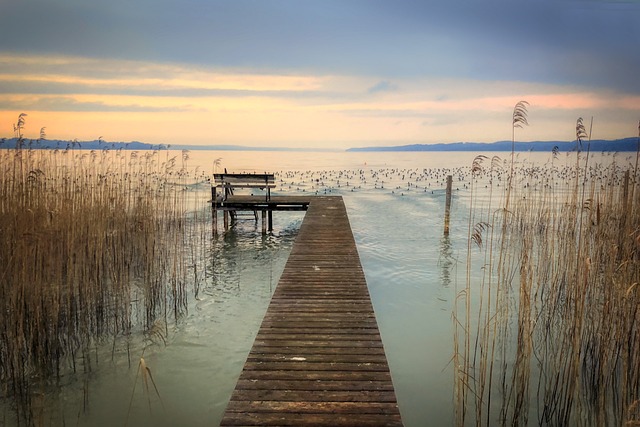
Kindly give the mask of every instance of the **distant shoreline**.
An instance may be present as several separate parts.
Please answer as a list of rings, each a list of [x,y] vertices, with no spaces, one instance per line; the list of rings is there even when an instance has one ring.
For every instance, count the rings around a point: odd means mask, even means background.
[[[466,152],[485,151],[508,152],[512,152],[512,141],[499,141],[491,143],[464,142],[450,143],[424,144],[415,144],[398,146],[380,147],[371,147],[351,148],[345,151],[352,152],[414,152],[418,151],[437,152],[441,151],[456,152]],[[583,142],[580,151],[586,151],[588,146],[592,152],[602,151],[609,152],[636,152],[638,148],[639,137],[632,137],[628,138],[611,140],[593,140],[589,142]],[[551,152],[555,150],[559,152],[567,152],[576,151],[577,145],[576,141],[569,142],[565,141],[531,141],[529,142],[514,142],[513,147],[514,151],[519,152],[525,152],[529,151],[538,152]]]
[[[485,151],[500,152],[510,152],[512,148],[512,141],[499,141],[490,143],[468,142],[399,145],[379,147],[374,146],[349,148],[345,150],[337,149],[282,147],[264,147],[233,145],[199,145],[177,144],[150,144],[136,141],[130,142],[108,142],[100,140],[88,141],[37,140],[23,139],[21,148],[32,149],[77,149],[98,150],[111,149],[142,150],[181,150],[238,151],[303,152],[481,152]],[[639,137],[630,137],[621,139],[609,140],[593,140],[582,144],[581,151],[586,151],[588,146],[591,152],[634,152],[638,151]],[[550,152],[554,151],[563,152],[569,152],[576,151],[577,141],[531,141],[529,142],[514,142],[514,152]],[[17,138],[3,139],[0,144],[0,148],[11,149],[16,148]]]

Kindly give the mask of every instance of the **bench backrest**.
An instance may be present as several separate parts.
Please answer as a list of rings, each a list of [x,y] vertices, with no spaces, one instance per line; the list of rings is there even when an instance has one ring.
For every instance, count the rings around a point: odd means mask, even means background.
[[[274,188],[276,187],[274,174],[244,174],[222,173],[214,173],[214,185],[218,187],[252,188]]]

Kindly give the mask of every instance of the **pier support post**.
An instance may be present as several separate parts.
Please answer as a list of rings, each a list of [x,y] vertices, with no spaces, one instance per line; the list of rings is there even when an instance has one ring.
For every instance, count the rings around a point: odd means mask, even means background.
[[[268,212],[268,231],[271,232],[273,231],[273,212],[274,211],[270,210]]]
[[[265,234],[267,233],[267,212],[266,210],[262,210],[262,233]]]
[[[223,217],[224,227],[225,231],[229,229],[229,212],[226,210],[224,210],[223,213]]]
[[[446,182],[446,195],[445,208],[444,231],[444,236],[448,236],[449,234],[450,210],[451,206],[452,180],[452,176],[448,174]]]
[[[214,236],[217,232],[217,219],[218,215],[217,206],[217,198],[216,200],[217,194],[216,187],[212,185],[211,190],[211,194],[212,200],[211,198],[212,218],[212,227]]]

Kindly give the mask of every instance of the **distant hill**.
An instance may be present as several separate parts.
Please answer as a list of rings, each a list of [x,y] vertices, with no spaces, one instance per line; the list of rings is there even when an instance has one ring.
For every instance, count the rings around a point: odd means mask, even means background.
[[[141,150],[208,150],[231,151],[337,151],[332,149],[284,147],[258,147],[235,145],[200,145],[178,144],[150,144],[137,141],[127,142],[108,142],[101,140],[85,141],[45,140],[25,139],[22,143],[22,148],[43,149],[86,149],[91,150],[114,149]],[[347,152],[367,152],[438,151],[448,151],[485,152],[490,151],[511,152],[511,141],[499,141],[491,143],[465,142],[426,144],[418,144],[378,147],[370,147],[348,148]],[[616,140],[592,140],[590,144],[591,152],[635,152],[638,147],[638,137],[632,137]],[[576,142],[558,141],[533,141],[529,142],[515,142],[515,152],[533,151],[538,152],[550,152],[557,146],[559,152],[570,152],[576,150]],[[16,148],[17,138],[0,139],[0,148]],[[586,150],[587,144],[583,143],[582,150]]]
[[[499,141],[491,143],[465,142],[448,143],[403,145],[399,146],[351,148],[346,151],[353,152],[395,151],[393,152],[408,151],[491,151],[510,152],[512,148],[512,141]],[[517,152],[535,151],[533,152],[550,152],[557,146],[559,152],[570,152],[576,150],[576,141],[571,142],[561,141],[533,141],[529,142],[516,142],[513,149]],[[638,147],[638,137],[627,138],[614,140],[592,140],[590,143],[590,150],[594,152],[610,151],[615,152],[635,152]],[[588,144],[584,141],[581,150],[586,150]]]
[[[45,139],[41,140],[31,139],[23,139],[22,144],[22,148],[42,149],[90,149],[88,150],[117,149],[144,150],[159,149],[167,149],[167,145],[159,144],[153,145],[136,141],[128,142],[106,142],[101,140],[87,141],[79,141],[51,140]],[[18,142],[17,138],[0,140],[0,149],[5,148],[15,148]]]
[[[171,149],[203,150],[230,151],[277,151],[284,152],[288,151],[305,152],[312,152],[325,151],[329,152],[342,151],[342,150],[319,148],[293,147],[275,147],[253,146],[231,145],[186,145],[183,144],[179,145],[172,145]]]
[[[86,149],[91,150],[114,149],[143,150],[207,150],[230,151],[337,151],[333,149],[303,148],[287,147],[258,147],[235,145],[200,145],[178,144],[150,144],[136,141],[130,142],[107,142],[102,140],[84,141],[46,140],[24,139],[22,142],[22,148],[43,149]],[[5,148],[11,149],[16,147],[17,143],[17,138],[0,140],[0,149]]]

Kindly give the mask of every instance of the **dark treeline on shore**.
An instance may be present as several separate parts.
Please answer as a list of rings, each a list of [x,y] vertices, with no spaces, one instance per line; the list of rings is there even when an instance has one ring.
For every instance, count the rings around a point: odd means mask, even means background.
[[[159,144],[151,144],[134,141],[132,142],[107,142],[101,139],[90,141],[81,141],[75,140],[71,141],[65,140],[34,139],[20,138],[9,138],[11,139],[2,138],[0,141],[0,149],[4,148],[9,149],[17,148],[44,149],[99,149],[120,149],[143,150],[165,150],[171,148],[171,145]]]
[[[512,141],[499,141],[490,143],[466,142],[404,145],[400,146],[351,148],[346,151],[463,151],[471,151],[478,152],[485,151],[508,152],[512,151]],[[563,152],[568,152],[575,151],[577,147],[577,141],[532,141],[528,142],[515,142],[513,147],[514,151],[519,152],[533,151],[536,152],[550,152],[554,151]],[[638,137],[631,137],[629,138],[610,140],[594,140],[590,141],[590,151],[619,152],[637,151],[638,147]],[[587,148],[582,146],[581,150]]]
[[[180,144],[152,144],[135,141],[131,142],[108,142],[100,139],[91,141],[65,141],[65,140],[2,138],[0,142],[0,148],[12,149],[17,147],[36,149],[87,149],[91,150],[114,149],[145,150],[185,150],[256,151],[328,151],[324,148],[272,147],[242,146],[238,145],[202,145]],[[485,151],[500,152],[510,152],[512,148],[512,141],[499,141],[491,143],[468,142],[398,145],[381,147],[375,146],[348,148],[346,152],[366,152],[439,151],[452,151],[481,152]],[[529,142],[515,142],[513,149],[517,152],[525,152],[529,151],[538,152],[571,152],[577,150],[577,141],[531,141]],[[590,150],[596,152],[634,152],[638,150],[638,137],[630,137],[621,139],[609,140],[591,140],[590,145]]]

